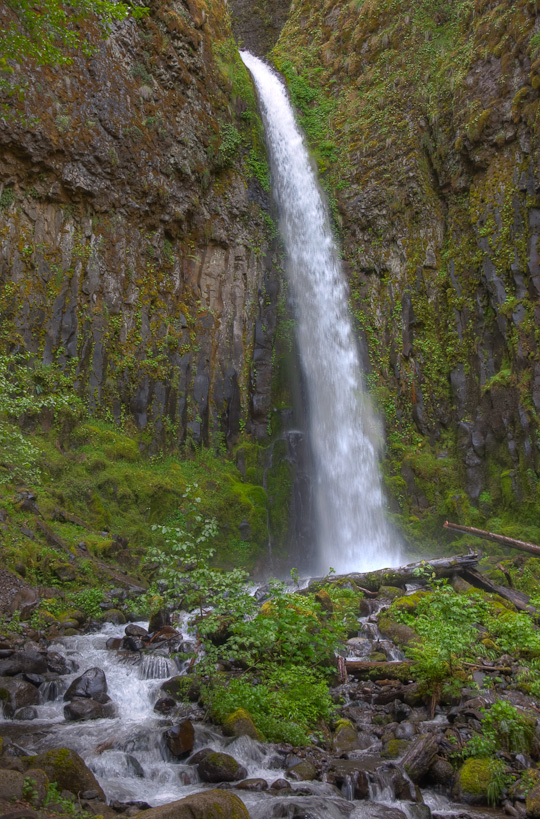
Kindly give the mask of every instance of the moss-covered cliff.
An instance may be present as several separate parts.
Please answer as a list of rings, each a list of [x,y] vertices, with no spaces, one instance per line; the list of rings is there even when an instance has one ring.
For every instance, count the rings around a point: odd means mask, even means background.
[[[359,333],[367,341],[370,363],[368,381],[385,414],[387,433],[386,481],[396,509],[413,537],[437,532],[444,516],[465,522],[487,521],[492,529],[505,528],[539,540],[538,499],[540,381],[539,330],[540,269],[537,249],[540,222],[538,121],[540,74],[540,28],[537,4],[528,0],[494,2],[466,0],[402,2],[396,0],[296,1],[272,57],[287,78],[327,187],[350,281],[351,303]]]
[[[0,305],[2,345],[9,353],[26,347],[45,366],[57,366],[71,375],[92,411],[120,420],[132,418],[154,448],[186,441],[234,440],[245,425],[265,435],[269,401],[268,382],[250,378],[254,344],[260,348],[260,359],[269,360],[274,319],[266,315],[256,341],[254,327],[265,311],[265,289],[276,276],[268,250],[270,227],[266,163],[253,90],[232,38],[225,2],[178,1],[150,3],[150,14],[142,20],[117,23],[105,42],[91,17],[85,21],[94,53],[73,52],[69,66],[37,66],[30,60],[17,67],[12,77],[25,91],[8,99],[12,109],[0,128]]]

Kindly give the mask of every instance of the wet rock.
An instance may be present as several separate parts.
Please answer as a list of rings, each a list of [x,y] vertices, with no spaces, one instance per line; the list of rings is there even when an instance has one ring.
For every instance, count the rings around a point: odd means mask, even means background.
[[[216,790],[208,790],[193,794],[181,800],[153,808],[144,812],[144,819],[250,819],[249,814],[241,799],[230,791]]]
[[[288,789],[290,789],[290,784],[287,780],[283,778],[279,778],[272,783],[270,787],[271,790],[278,791]]]
[[[359,749],[358,737],[357,732],[351,723],[348,720],[341,723],[336,730],[332,739],[332,748],[337,755]]]
[[[190,719],[186,719],[181,721],[178,725],[167,730],[164,735],[167,746],[173,755],[177,757],[182,757],[190,753],[193,748],[195,735],[193,725]]]
[[[250,715],[246,710],[239,708],[225,719],[223,726],[223,731],[226,736],[247,736],[260,741],[261,737]]]
[[[75,698],[91,698],[99,702],[103,703],[109,700],[107,693],[107,684],[104,672],[99,667],[92,667],[86,671],[79,677],[74,680],[64,694],[64,700],[71,700]]]
[[[164,609],[160,609],[151,615],[149,623],[149,632],[152,633],[159,631],[166,626],[170,626],[171,624],[170,613]]]
[[[60,789],[66,789],[77,795],[87,790],[96,790],[101,800],[105,800],[105,795],[94,775],[75,751],[67,748],[61,748],[39,754],[34,756],[22,757],[20,761],[24,766],[26,770],[33,769],[43,770],[47,775],[50,781],[56,782]]]
[[[133,623],[126,626],[125,631],[126,636],[143,638],[149,635],[146,629]]]
[[[16,710],[13,716],[14,720],[26,721],[30,721],[36,719],[38,715],[37,709],[29,705],[24,707]]]
[[[379,588],[378,597],[392,600],[400,598],[403,596],[403,590],[398,587],[392,586],[386,586],[384,585]]]
[[[41,674],[47,671],[47,663],[45,657],[37,651],[31,650],[25,650],[23,651],[16,651],[8,658],[0,661],[0,676],[12,676],[27,673]]]
[[[414,642],[421,642],[421,638],[412,628],[403,623],[398,622],[386,615],[381,615],[377,623],[382,634],[397,645],[402,647]]]
[[[268,785],[265,779],[259,778],[252,778],[241,781],[234,785],[235,789],[258,792],[263,791],[268,789]]]
[[[123,642],[122,638],[111,637],[106,640],[106,648],[109,650],[117,651],[121,649]]]
[[[313,764],[308,760],[304,760],[288,768],[287,772],[287,776],[296,781],[311,780],[315,779],[317,776],[317,770]]]
[[[117,609],[110,609],[104,612],[103,617],[104,621],[116,625],[121,625],[127,622],[124,613]]]
[[[154,711],[161,714],[166,715],[170,714],[176,707],[177,704],[175,699],[171,697],[167,696],[161,696],[157,701],[154,706]]]
[[[418,784],[426,774],[434,761],[438,751],[438,742],[436,737],[432,734],[428,734],[419,737],[416,739],[406,753],[402,761],[402,766],[414,783]]]
[[[391,759],[398,758],[404,755],[411,744],[408,740],[402,739],[391,738],[384,744],[381,756],[386,759]]]
[[[11,718],[18,709],[28,706],[38,705],[40,700],[39,693],[35,686],[21,679],[4,678],[0,680],[0,702],[2,702],[4,715]]]
[[[428,774],[429,782],[445,789],[451,789],[454,783],[455,773],[453,766],[445,759],[443,757],[437,756],[429,769]]]
[[[201,687],[199,682],[188,675],[172,677],[161,685],[161,690],[173,697],[178,701],[185,701],[196,702],[200,696]]]
[[[75,721],[90,720],[106,718],[113,719],[116,715],[116,706],[111,702],[101,703],[91,698],[85,697],[76,697],[66,704],[64,708],[64,716],[67,721]]]
[[[122,639],[121,644],[122,649],[128,651],[140,651],[144,649],[144,644],[141,638],[137,637],[128,636]]]
[[[76,662],[70,659],[66,658],[60,653],[53,651],[48,651],[46,657],[47,669],[51,672],[60,675],[65,675],[78,671],[78,666]]]
[[[199,762],[197,769],[199,775],[202,781],[210,783],[229,782],[238,781],[246,778],[247,770],[230,755],[218,752],[212,752]]]
[[[409,740],[413,738],[416,732],[415,726],[410,722],[402,722],[395,728],[394,734],[396,739],[405,740]]]
[[[208,756],[213,753],[214,753],[213,749],[209,748],[205,748],[200,750],[187,759],[186,764],[191,765],[197,765]]]

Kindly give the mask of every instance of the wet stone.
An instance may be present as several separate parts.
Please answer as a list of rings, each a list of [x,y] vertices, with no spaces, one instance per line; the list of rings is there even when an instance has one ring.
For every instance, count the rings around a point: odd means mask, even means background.
[[[104,702],[108,701],[107,692],[107,684],[104,672],[100,668],[94,667],[84,672],[81,676],[75,679],[71,684],[64,695],[64,700],[70,700],[83,697],[91,698],[99,702]]]

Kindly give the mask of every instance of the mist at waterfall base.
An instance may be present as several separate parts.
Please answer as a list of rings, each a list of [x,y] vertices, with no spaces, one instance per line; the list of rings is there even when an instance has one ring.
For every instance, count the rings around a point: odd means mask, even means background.
[[[280,230],[286,250],[288,279],[292,295],[299,354],[308,396],[309,435],[315,466],[315,502],[318,535],[317,562],[312,571],[323,575],[331,566],[339,573],[370,570],[401,564],[402,556],[398,538],[386,521],[378,458],[382,437],[382,429],[363,386],[360,359],[348,309],[348,290],[335,245],[326,206],[302,135],[282,81],[265,63],[248,52],[240,51],[241,57],[253,77],[258,93],[272,175],[272,190],[280,214]]]

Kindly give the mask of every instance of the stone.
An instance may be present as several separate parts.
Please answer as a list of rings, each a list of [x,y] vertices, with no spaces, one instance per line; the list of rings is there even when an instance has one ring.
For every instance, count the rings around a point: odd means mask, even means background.
[[[235,789],[258,792],[263,791],[268,789],[268,784],[266,780],[262,778],[252,778],[241,781],[234,785]]]
[[[74,680],[64,694],[64,700],[69,700],[84,697],[91,698],[99,702],[104,702],[108,701],[107,690],[107,684],[104,672],[99,667],[92,667],[86,671],[79,677]]]
[[[18,674],[28,673],[43,674],[47,669],[47,663],[45,658],[39,651],[31,650],[16,651],[8,658],[0,661],[0,676],[14,676]]]
[[[493,776],[490,765],[491,760],[487,758],[478,758],[470,757],[462,766],[459,770],[456,779],[452,795],[456,798],[469,804],[478,805],[484,805],[488,803],[487,794],[488,788],[491,783]]]
[[[131,623],[126,626],[125,631],[126,636],[137,637],[142,638],[147,636],[148,634],[147,630],[142,627],[137,625],[133,623]]]
[[[10,770],[0,769],[0,800],[7,801],[7,802],[20,800],[23,796],[24,780],[24,775],[18,771]]]
[[[451,789],[454,783],[455,775],[455,771],[452,765],[447,760],[440,756],[436,756],[429,769],[429,778],[430,782],[446,789]]]
[[[78,671],[78,666],[76,662],[63,656],[63,655],[58,652],[49,650],[46,656],[47,670],[58,675],[65,675]]]
[[[428,771],[436,756],[438,751],[438,742],[436,737],[432,734],[426,734],[418,737],[412,744],[407,751],[401,762],[404,769],[415,784],[419,784]]]
[[[400,623],[394,620],[387,615],[380,615],[378,622],[379,629],[383,635],[399,646],[402,647],[414,642],[421,642],[420,636],[410,627],[403,623]]]
[[[38,689],[30,683],[18,678],[0,678],[0,699],[3,704],[4,715],[11,718],[17,710],[24,707],[38,705],[40,701]]]
[[[31,587],[24,587],[17,591],[10,602],[8,613],[13,614],[18,610],[20,619],[24,621],[30,618],[32,614],[38,606],[40,602],[40,597],[37,590]]]
[[[190,795],[181,800],[146,810],[142,813],[134,814],[140,819],[250,819],[249,814],[241,799],[230,791],[218,790],[208,790]]]
[[[167,746],[172,754],[177,757],[184,757],[192,751],[195,737],[193,724],[190,719],[184,719],[177,725],[167,730],[164,735]]]
[[[334,610],[334,606],[331,598],[329,594],[324,588],[315,593],[314,597],[316,602],[318,602],[321,607],[322,612],[328,614],[332,614]]]
[[[170,696],[174,697],[178,701],[186,701],[195,702],[200,698],[201,688],[199,681],[187,675],[181,675],[169,679],[161,685],[161,690]]]
[[[332,739],[332,747],[335,753],[339,755],[345,753],[359,749],[358,735],[356,730],[348,720],[343,720],[338,726]]]
[[[23,721],[30,721],[36,719],[38,715],[37,709],[31,706],[26,706],[16,710],[13,716],[13,719]]]
[[[100,719],[106,718],[113,719],[116,715],[116,708],[113,702],[102,703],[87,697],[75,697],[64,706],[64,716],[67,721],[76,721]]]
[[[403,597],[403,590],[398,587],[392,586],[388,586],[382,585],[378,591],[378,597],[393,600]]]
[[[56,782],[59,788],[68,790],[77,795],[87,790],[96,790],[100,798],[105,802],[105,795],[94,775],[75,751],[67,748],[61,748],[42,753],[34,756],[22,757],[20,760],[26,771],[33,769],[39,769],[44,771],[51,782]]]
[[[218,752],[212,752],[200,761],[197,767],[198,773],[203,782],[214,783],[229,782],[238,781],[246,778],[247,770],[231,756],[227,754]]]
[[[177,704],[175,699],[169,696],[161,696],[156,702],[154,706],[154,711],[161,714],[166,715],[170,714],[176,707]]]
[[[26,773],[25,780],[30,787],[32,792],[30,797],[27,797],[34,807],[41,807],[45,801],[47,795],[49,783],[49,778],[45,771],[35,768],[30,768]]]
[[[540,819],[540,784],[536,784],[527,794],[525,802],[526,814],[527,819]]]
[[[227,717],[223,724],[223,733],[227,736],[247,736],[260,741],[261,736],[255,725],[251,716],[246,710],[239,708]]]
[[[124,613],[117,609],[110,609],[105,611],[103,615],[103,621],[116,625],[121,625],[127,622]]]
[[[304,760],[290,767],[287,771],[287,776],[296,781],[307,781],[315,779],[317,775],[317,770],[311,762],[307,760]]]

